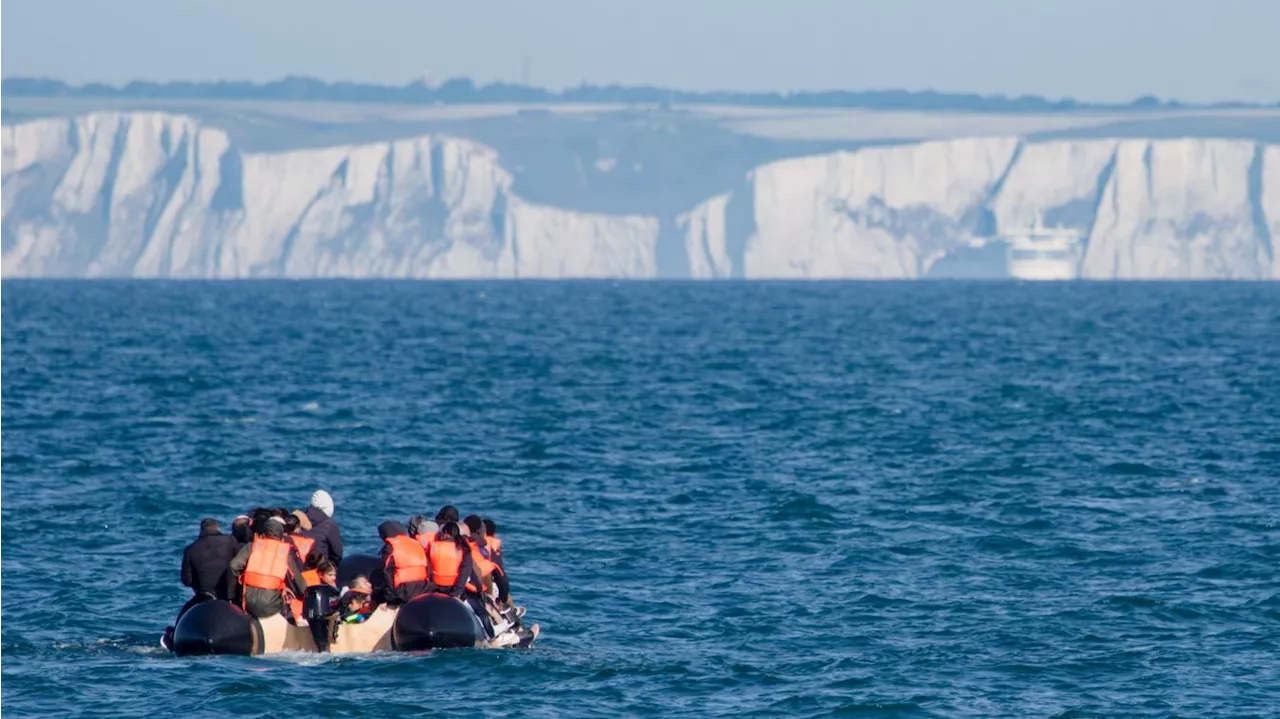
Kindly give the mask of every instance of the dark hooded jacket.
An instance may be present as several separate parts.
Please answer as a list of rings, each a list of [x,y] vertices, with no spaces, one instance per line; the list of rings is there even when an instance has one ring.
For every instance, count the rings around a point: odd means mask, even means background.
[[[427,589],[427,581],[415,581],[405,583],[398,587],[394,586],[394,577],[396,568],[392,545],[385,541],[389,538],[402,535],[407,536],[404,526],[396,521],[387,521],[378,526],[379,535],[383,542],[380,555],[383,561],[383,580],[382,585],[383,601],[393,606],[398,606],[421,594],[425,593]]]
[[[240,545],[233,536],[222,534],[219,529],[202,530],[197,540],[186,547],[183,554],[181,569],[181,582],[191,588],[195,594],[206,592],[224,600],[230,597],[230,586],[228,576],[228,570],[231,559],[236,555]]]
[[[252,587],[240,587],[243,593],[243,603],[247,612],[256,617],[266,617],[281,613],[284,609],[285,605],[282,591]],[[295,548],[288,553],[288,572],[284,584],[298,597],[304,597],[307,588],[303,576],[304,566]],[[233,583],[239,584],[240,577],[248,563],[253,543],[242,546],[230,563],[230,575]],[[270,524],[265,536],[284,541],[283,529],[279,527],[272,528]]]
[[[338,524],[318,508],[311,506],[306,509],[305,513],[312,525],[311,529],[300,532],[301,536],[315,540],[311,552],[323,552],[335,566],[339,566],[343,557],[343,544],[340,530]]]

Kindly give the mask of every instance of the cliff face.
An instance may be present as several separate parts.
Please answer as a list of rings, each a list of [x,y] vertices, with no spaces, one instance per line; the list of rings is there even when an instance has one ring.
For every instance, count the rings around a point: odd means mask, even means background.
[[[1280,277],[1273,243],[1280,225],[1280,148],[1242,141],[1198,140],[1100,140],[1033,143],[995,139],[941,142],[873,149],[775,163],[759,168],[740,196],[712,199],[683,217],[691,254],[705,248],[745,247],[740,259],[721,252],[716,261],[690,262],[695,277],[725,277],[740,263],[747,277],[922,277],[939,257],[971,237],[1013,233],[1042,215],[1046,224],[1073,228],[1088,238],[1081,276],[1096,279],[1259,279]],[[725,229],[735,200],[752,207],[745,238],[736,238]]]
[[[421,137],[403,141],[268,154],[238,154],[222,132],[173,115],[102,113],[71,120],[49,120],[3,128],[4,268],[5,276],[264,277],[652,277],[653,249],[658,229],[655,218],[578,213],[526,202],[511,193],[511,177],[488,147],[448,137]]]
[[[1244,141],[1200,140],[1100,140],[1028,142],[1012,138],[970,139],[875,147],[778,161],[757,167],[744,181],[675,218],[646,215],[607,215],[532,203],[514,193],[512,177],[491,148],[472,141],[441,136],[273,153],[241,153],[222,131],[181,116],[158,113],[97,113],[77,118],[37,121],[3,127],[3,272],[4,276],[267,277],[657,277],[659,241],[666,236],[694,278],[916,278],[972,238],[1014,231],[1041,215],[1047,224],[1073,227],[1088,239],[1081,273],[1088,278],[1280,278],[1275,238],[1280,235],[1280,147]]]

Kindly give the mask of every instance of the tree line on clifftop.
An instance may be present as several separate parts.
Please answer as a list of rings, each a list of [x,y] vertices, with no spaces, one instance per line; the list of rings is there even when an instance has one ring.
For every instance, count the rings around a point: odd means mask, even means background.
[[[986,95],[905,90],[764,92],[688,91],[649,86],[597,85],[585,84],[559,91],[502,82],[478,85],[468,78],[453,78],[435,87],[420,81],[401,86],[348,82],[328,82],[308,77],[292,76],[269,82],[159,82],[135,81],[118,87],[96,82],[74,86],[59,80],[40,78],[6,78],[1,85],[3,94],[10,97],[58,97],[187,100],[323,101],[330,102],[408,104],[579,103],[610,103],[656,105],[665,108],[675,105],[713,105],[791,108],[851,108],[881,110],[952,111],[995,113],[1071,112],[1085,110],[1141,110],[1201,107],[1226,108],[1262,107],[1266,105],[1233,102],[1208,105],[1192,105],[1145,96],[1123,105],[1087,103],[1069,99],[1052,100],[1037,96]]]

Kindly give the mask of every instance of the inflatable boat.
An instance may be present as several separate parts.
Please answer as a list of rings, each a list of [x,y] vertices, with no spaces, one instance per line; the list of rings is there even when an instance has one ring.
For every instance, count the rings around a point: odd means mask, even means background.
[[[252,656],[285,652],[327,652],[340,654],[499,646],[490,640],[476,615],[467,604],[444,594],[423,594],[399,607],[379,606],[363,623],[339,624],[335,635],[328,632],[328,622],[318,633],[302,619],[296,626],[280,615],[257,619],[228,601],[211,599],[197,603],[181,615],[174,628],[169,647],[178,656],[212,655],[216,654]],[[359,574],[379,576],[369,568],[381,566],[376,557],[357,556],[344,561],[339,572],[339,582]],[[536,628],[519,642],[519,646],[528,646],[537,635]],[[317,645],[317,635],[327,646]]]

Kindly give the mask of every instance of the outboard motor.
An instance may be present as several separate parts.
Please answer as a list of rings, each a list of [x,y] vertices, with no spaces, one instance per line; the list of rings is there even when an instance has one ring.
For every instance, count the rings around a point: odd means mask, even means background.
[[[318,651],[323,652],[328,651],[331,637],[330,618],[338,611],[338,590],[326,584],[321,584],[316,586],[309,587],[303,601],[303,617],[307,623]]]
[[[210,600],[194,605],[180,618],[175,626],[172,643],[172,651],[180,656],[224,654],[239,655],[253,655],[262,645],[261,629],[256,620],[239,607],[223,600]]]
[[[432,649],[475,647],[485,639],[485,632],[475,614],[467,604],[444,594],[424,594],[416,597],[399,608],[392,630],[392,646],[399,651],[416,651]]]

